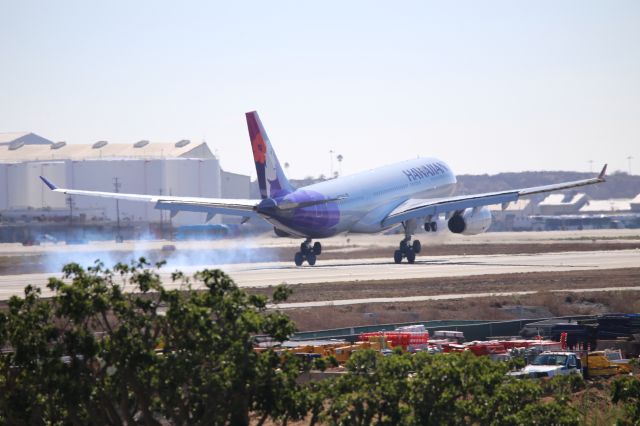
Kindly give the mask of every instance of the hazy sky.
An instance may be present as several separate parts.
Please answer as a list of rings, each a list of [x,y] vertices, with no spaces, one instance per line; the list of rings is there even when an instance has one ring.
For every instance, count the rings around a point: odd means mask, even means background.
[[[56,141],[91,143],[104,138],[112,142],[206,140],[219,155],[226,170],[255,175],[243,112],[257,109],[282,162],[289,162],[292,177],[329,174],[331,148],[344,156],[343,171],[349,173],[416,156],[435,156],[448,162],[457,173],[491,173],[526,170],[589,170],[592,159],[595,170],[608,161],[612,170],[628,170],[628,155],[634,175],[640,173],[640,1],[458,1],[454,2],[298,1],[65,1],[0,0],[0,132],[29,130]]]

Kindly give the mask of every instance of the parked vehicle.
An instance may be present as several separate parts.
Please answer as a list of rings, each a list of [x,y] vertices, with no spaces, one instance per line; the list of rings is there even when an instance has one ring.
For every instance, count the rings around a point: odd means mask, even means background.
[[[587,373],[589,377],[605,377],[620,374],[630,373],[631,371],[628,361],[621,358],[620,351],[595,351],[588,354],[586,361],[587,369]]]
[[[582,375],[582,364],[580,359],[575,352],[552,352],[548,351],[542,353],[535,358],[533,362],[522,369],[514,372],[509,373],[510,375],[523,378],[536,378],[551,377],[561,375],[577,374]]]

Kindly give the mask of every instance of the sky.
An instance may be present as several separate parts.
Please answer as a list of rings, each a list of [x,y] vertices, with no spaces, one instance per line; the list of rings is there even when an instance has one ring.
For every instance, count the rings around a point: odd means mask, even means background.
[[[257,109],[281,162],[288,162],[290,178],[317,176],[339,170],[336,154],[344,156],[340,168],[347,174],[406,159],[431,156],[445,160],[457,174],[537,170],[597,171],[606,161],[611,169],[640,175],[640,2],[636,0],[596,1],[354,1],[301,2],[297,1],[138,1],[0,0],[0,132],[31,131],[53,140],[71,143],[157,141],[206,140],[227,171],[255,175],[244,114]]]

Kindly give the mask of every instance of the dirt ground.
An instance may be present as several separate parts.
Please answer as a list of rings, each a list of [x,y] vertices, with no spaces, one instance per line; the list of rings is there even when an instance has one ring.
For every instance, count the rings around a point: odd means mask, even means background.
[[[290,302],[426,295],[520,291],[539,291],[535,295],[503,297],[487,297],[458,300],[396,303],[379,303],[309,308],[289,309],[285,311],[295,322],[300,331],[386,323],[421,321],[436,319],[486,319],[490,320],[545,317],[578,314],[599,314],[609,312],[640,312],[640,291],[589,292],[577,293],[549,292],[553,290],[585,288],[640,286],[640,268],[599,271],[539,272],[535,273],[423,279],[413,280],[311,284],[295,287]],[[249,289],[252,293],[269,295],[273,288]]]

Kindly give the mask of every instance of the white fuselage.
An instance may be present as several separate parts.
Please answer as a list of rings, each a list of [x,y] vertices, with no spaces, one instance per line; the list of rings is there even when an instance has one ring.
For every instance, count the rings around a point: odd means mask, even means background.
[[[319,218],[324,214],[329,215],[337,213],[335,223],[331,223],[325,230],[311,229],[310,222],[305,226],[296,226],[292,223],[285,223],[271,219],[272,223],[281,229],[300,235],[315,237],[324,237],[344,232],[365,233],[380,232],[389,227],[382,224],[384,218],[398,206],[409,199],[427,199],[452,195],[457,179],[447,164],[435,158],[418,158],[367,171],[318,183],[298,189],[283,199],[294,199],[302,195],[318,196],[327,199],[336,199],[337,212],[327,212],[324,206],[309,207],[311,214],[317,214]]]

